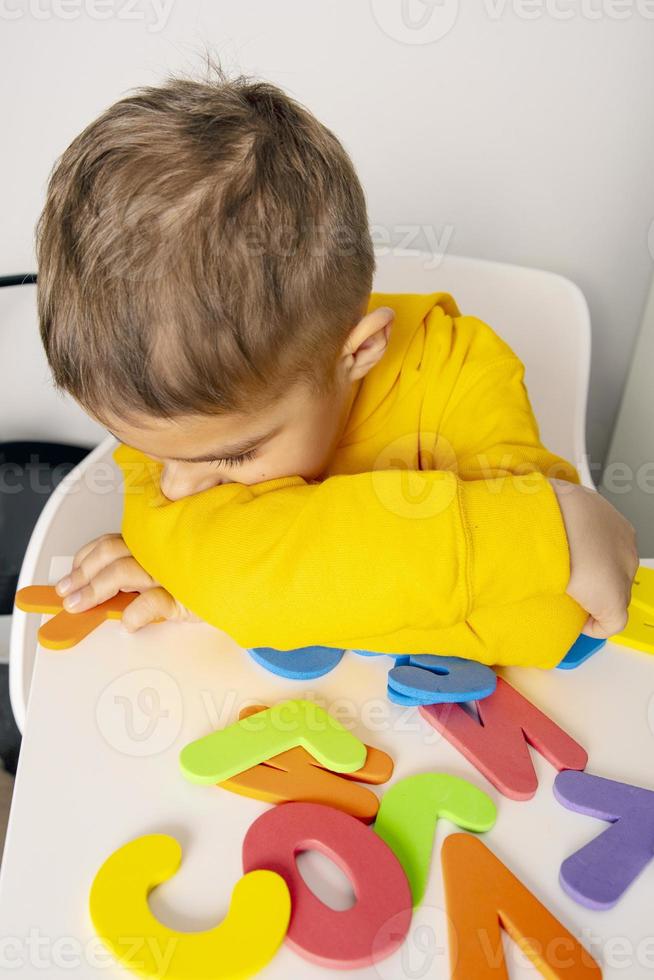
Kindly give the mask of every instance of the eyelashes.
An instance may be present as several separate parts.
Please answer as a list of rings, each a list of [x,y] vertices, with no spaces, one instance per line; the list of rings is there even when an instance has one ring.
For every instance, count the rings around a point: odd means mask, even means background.
[[[224,465],[233,467],[238,466],[253,459],[256,455],[256,450],[250,450],[237,456],[218,458],[209,461],[211,465]]]

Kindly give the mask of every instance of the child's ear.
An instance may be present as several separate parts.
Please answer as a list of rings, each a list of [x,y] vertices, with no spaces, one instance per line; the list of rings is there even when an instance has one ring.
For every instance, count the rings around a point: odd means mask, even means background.
[[[343,348],[343,362],[349,380],[354,381],[365,376],[372,367],[380,360],[387,348],[391,328],[395,315],[394,311],[388,307],[380,307],[363,317],[356,326],[352,328]]]

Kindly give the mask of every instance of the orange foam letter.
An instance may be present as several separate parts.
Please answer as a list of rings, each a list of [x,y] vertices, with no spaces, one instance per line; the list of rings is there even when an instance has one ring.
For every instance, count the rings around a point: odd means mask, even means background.
[[[335,773],[323,767],[301,746],[279,754],[216,785],[230,791],[276,804],[295,801],[325,804],[350,814],[368,825],[375,819],[379,806],[378,796],[356,783],[381,784],[389,780],[393,771],[393,760],[385,752],[367,745],[367,756],[363,767],[352,773]],[[266,709],[262,704],[241,710],[239,718],[243,719]]]
[[[545,978],[549,980],[599,980],[602,975],[599,965],[585,948],[493,853],[480,839],[466,833],[455,833],[446,838],[442,848],[441,855],[448,918],[451,980],[508,980],[501,934],[502,927]]]

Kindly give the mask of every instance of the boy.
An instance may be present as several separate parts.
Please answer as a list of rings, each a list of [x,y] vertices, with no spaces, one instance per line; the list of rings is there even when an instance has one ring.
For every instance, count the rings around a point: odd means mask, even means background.
[[[55,381],[122,442],[113,455],[126,477],[122,534],[107,534],[83,547],[58,589],[70,611],[82,611],[123,590],[141,592],[122,618],[129,630],[156,619],[202,619],[232,635],[241,645],[289,649],[316,644],[387,652],[452,654],[495,664],[518,663],[550,668],[561,660],[581,629],[604,637],[623,628],[637,559],[633,527],[599,495],[581,487],[575,468],[543,447],[522,380],[523,365],[487,324],[461,313],[449,294],[371,294],[374,260],[364,195],[351,162],[335,135],[274,85],[225,76],[219,68],[215,82],[170,78],[163,86],[145,88],[111,106],[72,142],[53,171],[37,231],[39,327]]]

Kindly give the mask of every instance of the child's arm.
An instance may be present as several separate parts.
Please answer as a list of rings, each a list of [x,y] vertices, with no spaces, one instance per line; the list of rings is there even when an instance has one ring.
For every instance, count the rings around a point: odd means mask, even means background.
[[[244,645],[268,645],[283,648],[319,643],[351,643],[386,638],[377,648],[402,650],[409,629],[437,630],[465,620],[473,608],[510,603],[539,593],[563,593],[569,567],[565,530],[550,487],[541,475],[547,472],[578,482],[574,466],[544,449],[522,380],[524,368],[507,344],[482,320],[459,316],[439,318],[427,333],[423,372],[424,398],[420,442],[422,471],[409,473],[398,468],[330,478],[316,487],[295,476],[251,487],[230,483],[172,503],[159,492],[160,464],[123,445],[113,455],[127,476],[122,534],[136,559],[201,618],[229,632]],[[430,418],[433,401],[442,404],[439,388],[445,375],[453,386],[442,417]],[[501,560],[511,536],[521,539],[520,563],[515,553]],[[429,454],[428,431],[439,427],[439,445]],[[434,352],[449,350],[446,371],[433,360]],[[484,478],[479,488],[461,483]],[[454,459],[456,476],[446,471]]]
[[[269,646],[286,649],[313,644],[357,646],[359,638],[387,637],[408,627],[441,628],[465,619],[475,606],[509,603],[539,593],[563,593],[569,579],[569,562],[561,513],[552,486],[541,473],[467,482],[446,471],[419,472],[422,494],[407,498],[406,471],[397,469],[331,477],[314,486],[295,476],[254,485],[224,484],[174,502],[166,499],[159,489],[160,464],[137,451],[121,445],[113,454],[126,475],[122,535],[133,556],[162,586],[202,619],[231,634],[242,646]]]
[[[407,482],[407,471],[391,470],[331,477],[316,487],[295,476],[249,487],[239,484],[224,485],[172,503],[159,492],[159,463],[121,445],[114,454],[127,477],[123,534],[132,553],[173,595],[205,620],[229,632],[244,646],[266,645],[284,649],[316,643],[354,645],[363,638],[381,650],[400,652],[408,629],[438,630],[469,618],[472,609],[508,604],[541,594],[565,593],[592,614],[589,631],[608,636],[622,628],[637,558],[632,525],[596,493],[579,486],[575,467],[543,446],[523,382],[523,364],[489,326],[469,316],[452,319],[461,368],[441,419],[429,419],[429,391],[425,399],[425,429],[438,428],[430,471],[412,474],[421,492]],[[429,445],[421,439],[422,466],[430,466]],[[443,460],[455,462],[455,474],[439,469]],[[438,371],[429,382],[439,385]]]
[[[466,351],[457,383],[439,426],[439,436],[456,456],[458,475],[465,480],[495,478],[503,473],[525,473],[538,470],[549,478],[561,509],[566,533],[560,545],[570,555],[571,573],[565,592],[590,614],[583,626],[584,632],[600,637],[611,636],[625,627],[632,582],[638,566],[638,555],[634,528],[614,507],[594,490],[580,486],[578,473],[571,463],[548,451],[540,441],[539,430],[524,384],[524,365],[488,325],[472,317],[458,317],[451,323]]]
[[[436,390],[442,379],[437,365],[430,363],[421,423],[421,465],[433,471],[380,470],[330,478],[314,486],[295,476],[252,486],[228,483],[172,503],[159,492],[160,463],[123,445],[113,455],[125,473],[123,535],[134,560],[176,598],[204,620],[232,634],[244,646],[266,645],[284,649],[318,643],[403,652],[413,636],[418,649],[428,649],[430,634],[469,619],[473,611],[542,595],[568,595],[592,612],[607,635],[620,629],[637,560],[631,525],[596,494],[579,486],[575,467],[543,447],[522,380],[523,365],[491,328],[469,316],[451,318],[452,337],[438,340],[459,367],[444,408]],[[120,588],[117,565],[103,573],[101,601]],[[571,601],[568,610],[578,623],[580,608]],[[75,588],[85,584],[89,577],[78,573]],[[98,555],[98,570],[107,563]],[[428,432],[439,432],[429,444]]]

